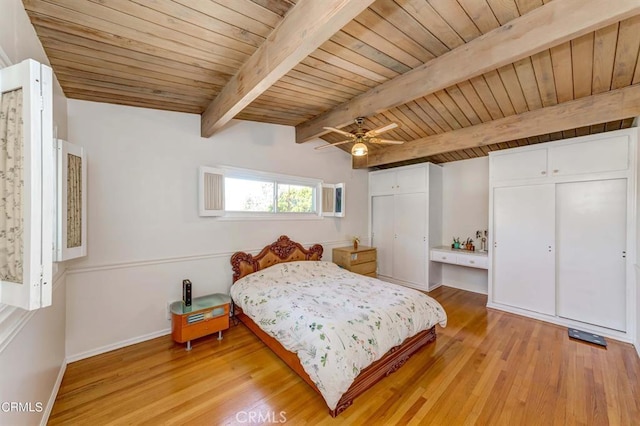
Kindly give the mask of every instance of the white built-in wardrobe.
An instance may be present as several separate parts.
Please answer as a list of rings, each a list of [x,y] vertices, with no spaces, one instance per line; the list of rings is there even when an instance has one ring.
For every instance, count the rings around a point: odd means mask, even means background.
[[[490,153],[490,273],[488,306],[587,330],[624,340],[631,341],[635,335],[635,276],[633,267],[636,248],[636,159],[638,128],[622,130]]]
[[[429,260],[429,247],[441,245],[442,235],[442,167],[429,163],[419,164],[372,172],[369,174],[370,232],[372,246],[377,248],[378,270],[378,278],[423,290],[430,290],[441,284],[441,264]]]

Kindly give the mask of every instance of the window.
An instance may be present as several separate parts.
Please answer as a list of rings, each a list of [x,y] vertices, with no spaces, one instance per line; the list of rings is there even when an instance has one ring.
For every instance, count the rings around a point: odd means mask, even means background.
[[[222,168],[200,167],[200,216],[255,217],[281,217],[285,216],[294,217],[316,217],[320,215],[319,209],[321,192],[321,181],[317,179],[275,174],[250,170],[226,167]],[[212,198],[219,201],[211,204]]]
[[[3,207],[4,213],[0,219],[0,302],[28,310],[32,310],[51,305],[52,287],[53,199],[54,163],[53,146],[52,99],[52,73],[51,69],[32,60],[26,60],[21,63],[0,70],[0,203]]]
[[[324,216],[345,217],[344,202],[344,183],[340,183],[336,184],[322,184],[322,215]]]

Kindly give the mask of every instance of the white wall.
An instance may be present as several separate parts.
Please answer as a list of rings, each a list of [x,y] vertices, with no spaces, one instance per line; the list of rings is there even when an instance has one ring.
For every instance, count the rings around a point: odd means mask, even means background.
[[[636,247],[636,262],[634,270],[636,274],[636,335],[634,345],[640,358],[640,247]],[[636,191],[636,234],[637,232],[636,241],[636,245],[640,240],[640,174],[637,174]],[[636,127],[640,126],[640,117],[636,117],[633,124]],[[640,148],[636,151],[638,156],[637,160],[637,164],[640,165]],[[639,138],[640,140],[640,128],[639,131]]]
[[[367,227],[367,171],[351,170],[351,156],[337,149],[318,151],[313,149],[320,141],[296,145],[294,127],[235,121],[208,140],[200,137],[200,117],[196,115],[69,100],[69,140],[85,147],[88,159],[88,257],[70,265],[67,283],[67,353],[71,359],[77,359],[169,332],[170,323],[166,317],[167,302],[181,299],[181,280],[188,277],[194,284],[194,296],[215,292],[227,293],[231,283],[230,255],[236,251],[255,251],[284,234],[305,244],[322,243],[325,248],[325,259],[330,260],[332,247],[348,244],[351,235],[365,236]],[[346,182],[346,217],[315,220],[290,220],[250,221],[199,217],[197,213],[197,170],[199,165],[226,165],[322,179],[329,183]]]
[[[469,237],[475,239],[476,231],[488,229],[489,197],[489,165],[488,156],[472,159],[453,162],[443,164],[443,245],[450,246],[454,236],[464,240]],[[443,264],[443,277],[442,281],[444,285],[480,293],[487,294],[488,288],[488,274],[486,270]],[[476,250],[480,248],[480,240],[475,241]]]
[[[30,404],[33,412],[17,413],[0,409],[0,424],[20,425],[25,424],[37,424],[44,420],[58,386],[65,366],[65,278],[63,265],[55,265],[54,270],[53,306],[29,313],[19,309],[0,306],[0,402],[15,402]],[[47,58],[24,9],[20,0],[0,0],[0,66],[18,63],[27,58],[31,58],[48,65]],[[61,137],[66,136],[67,125],[66,108],[66,100],[56,80],[54,87],[54,122]],[[37,403],[42,403],[42,410],[37,411]]]

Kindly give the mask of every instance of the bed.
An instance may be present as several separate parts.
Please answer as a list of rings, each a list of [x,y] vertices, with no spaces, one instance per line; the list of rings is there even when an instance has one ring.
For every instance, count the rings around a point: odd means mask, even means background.
[[[331,416],[335,417],[351,405],[354,399],[383,378],[400,368],[412,354],[436,339],[435,324],[446,325],[446,315],[439,303],[420,292],[351,273],[332,263],[321,261],[323,247],[317,244],[308,249],[282,235],[277,241],[263,248],[257,256],[242,252],[235,253],[231,258],[234,285],[231,290],[235,305],[235,316],[318,393],[325,399]],[[384,300],[382,305],[372,304],[375,299]]]

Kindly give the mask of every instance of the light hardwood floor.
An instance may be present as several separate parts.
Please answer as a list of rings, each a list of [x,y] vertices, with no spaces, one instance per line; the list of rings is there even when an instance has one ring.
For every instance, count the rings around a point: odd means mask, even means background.
[[[606,349],[570,340],[565,328],[485,308],[486,296],[444,287],[429,293],[443,304],[449,316],[447,328],[437,327],[438,340],[412,357],[400,370],[386,378],[355,400],[354,405],[335,419],[330,418],[323,400],[242,325],[231,327],[220,342],[213,336],[196,340],[190,353],[167,336],[69,364],[50,419],[50,424],[78,425],[129,424],[187,424],[192,425],[249,424],[250,416],[259,423],[280,422],[285,419],[287,424],[402,424],[557,425],[586,424],[637,425],[640,418],[640,362],[633,346],[610,340]]]

